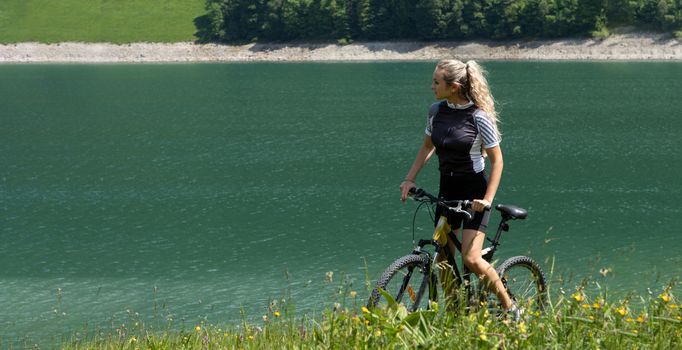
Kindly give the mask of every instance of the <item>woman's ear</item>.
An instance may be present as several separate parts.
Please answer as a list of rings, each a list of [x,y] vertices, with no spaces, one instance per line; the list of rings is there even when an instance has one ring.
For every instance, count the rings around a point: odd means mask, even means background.
[[[459,87],[458,83],[452,83],[450,87],[451,87],[451,89],[452,93],[456,93],[459,89]]]

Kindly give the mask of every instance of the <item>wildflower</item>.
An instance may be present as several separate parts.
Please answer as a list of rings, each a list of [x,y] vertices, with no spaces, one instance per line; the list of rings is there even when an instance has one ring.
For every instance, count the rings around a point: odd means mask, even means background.
[[[678,305],[674,303],[670,304],[667,306],[672,309],[677,309],[678,307]]]
[[[351,297],[354,298],[357,296],[357,292],[355,291],[351,291],[350,294]]]
[[[280,317],[281,315],[282,314],[278,311],[276,311],[272,314],[276,317]]]
[[[667,292],[665,292],[661,294],[660,293],[659,297],[663,302],[667,303],[671,301],[672,300],[672,296]]]
[[[680,316],[676,316],[677,321],[678,320],[682,320],[682,317]]]
[[[267,315],[264,315],[262,316],[263,322],[268,322],[268,318]]]
[[[598,309],[602,308],[601,307],[601,304],[597,302],[593,303],[593,308]]]
[[[620,307],[616,309],[616,312],[621,316],[625,316],[628,312],[628,311],[624,306],[620,306]]]
[[[334,303],[333,307],[333,311],[338,311],[336,310],[340,309],[341,305],[340,303]]]
[[[486,331],[486,327],[483,325],[479,324],[478,326],[477,324],[477,331],[480,333],[484,333]]]
[[[632,330],[632,331],[634,334],[638,334],[638,330],[634,329],[636,330]]]
[[[249,341],[251,341],[255,338],[251,335],[249,335],[248,338]]]
[[[602,277],[606,277],[606,276],[610,271],[611,273],[611,269],[609,268],[601,268],[599,271],[602,276]]]
[[[370,321],[366,319],[365,320],[364,322],[367,327],[370,323]]]
[[[639,315],[636,320],[637,322],[642,323],[645,321],[645,317],[644,319],[643,315]]]
[[[524,323],[523,321],[519,323],[518,326],[519,333],[524,334],[528,333],[527,332],[527,328],[525,322]]]
[[[381,331],[377,329],[377,331],[376,329],[373,335],[376,337],[380,337],[382,335]]]
[[[368,311],[367,307],[363,306],[361,309],[362,312],[365,313],[369,313],[369,309]]]
[[[360,322],[360,319],[357,315],[352,318],[354,322],[355,324],[356,322],[356,324]]]
[[[487,337],[485,333],[481,333],[479,336],[479,338],[483,341],[487,341]]]
[[[592,307],[590,305],[590,304],[585,303],[580,306],[585,309]]]
[[[132,336],[129,341],[130,343],[131,344],[137,342],[137,338],[134,336]]]
[[[198,324],[195,328],[196,331],[199,332],[201,331],[201,326],[199,325]]]
[[[626,322],[630,323],[633,322],[633,318],[632,317],[628,317],[626,320]]]
[[[578,302],[581,302],[585,300],[585,296],[581,293],[579,292],[575,292],[571,297]]]
[[[591,315],[587,317],[591,320],[594,320],[594,316]]]

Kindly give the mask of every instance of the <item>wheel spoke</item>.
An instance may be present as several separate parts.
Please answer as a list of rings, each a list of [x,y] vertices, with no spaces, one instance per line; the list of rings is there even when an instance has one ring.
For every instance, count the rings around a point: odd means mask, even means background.
[[[428,285],[428,280],[422,265],[426,263],[425,257],[418,255],[408,255],[396,261],[384,272],[370,298],[369,306],[382,309],[388,307],[388,302],[384,295],[377,290],[382,289],[392,296],[396,302],[403,305],[410,311],[417,309],[421,303],[428,306],[428,303],[423,303],[428,297],[424,299],[424,289],[421,288],[424,282]]]

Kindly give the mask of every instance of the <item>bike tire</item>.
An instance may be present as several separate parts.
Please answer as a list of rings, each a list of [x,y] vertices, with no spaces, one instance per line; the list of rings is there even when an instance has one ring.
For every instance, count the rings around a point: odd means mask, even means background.
[[[398,304],[402,304],[411,312],[416,311],[420,306],[426,294],[429,299],[436,300],[436,292],[437,278],[434,272],[429,268],[430,262],[427,256],[414,254],[410,254],[402,257],[393,262],[384,272],[373,289],[368,302],[368,308],[373,308],[384,309],[388,307],[388,302],[379,290],[382,289],[392,296]],[[428,302],[426,302],[426,308],[428,308]]]
[[[546,279],[543,271],[537,263],[532,258],[525,256],[515,256],[506,260],[497,268],[497,272],[501,279],[511,299],[520,307],[528,311],[542,311],[546,303],[547,294]]]

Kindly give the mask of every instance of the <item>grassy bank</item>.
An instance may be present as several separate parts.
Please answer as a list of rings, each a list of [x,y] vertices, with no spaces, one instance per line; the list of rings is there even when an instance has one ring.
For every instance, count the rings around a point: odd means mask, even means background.
[[[522,320],[514,321],[483,308],[476,311],[459,310],[453,313],[435,310],[407,314],[399,305],[385,312],[363,308],[364,297],[352,290],[342,289],[338,302],[331,302],[327,311],[315,319],[294,315],[285,299],[272,302],[261,322],[249,323],[245,321],[225,326],[199,324],[183,330],[161,330],[149,328],[135,320],[111,330],[77,335],[69,342],[62,344],[61,349],[318,349],[410,349],[414,348],[439,349],[668,349],[682,349],[682,306],[672,283],[648,295],[632,296],[617,300],[608,300],[605,292],[590,295],[583,286],[570,291],[557,291],[544,312],[525,313]]]
[[[133,42],[165,42],[194,41],[196,29],[193,20],[204,14],[204,0],[118,0],[114,1],[100,0],[2,0],[0,4],[0,43],[35,42],[51,43],[71,41],[124,43]]]

